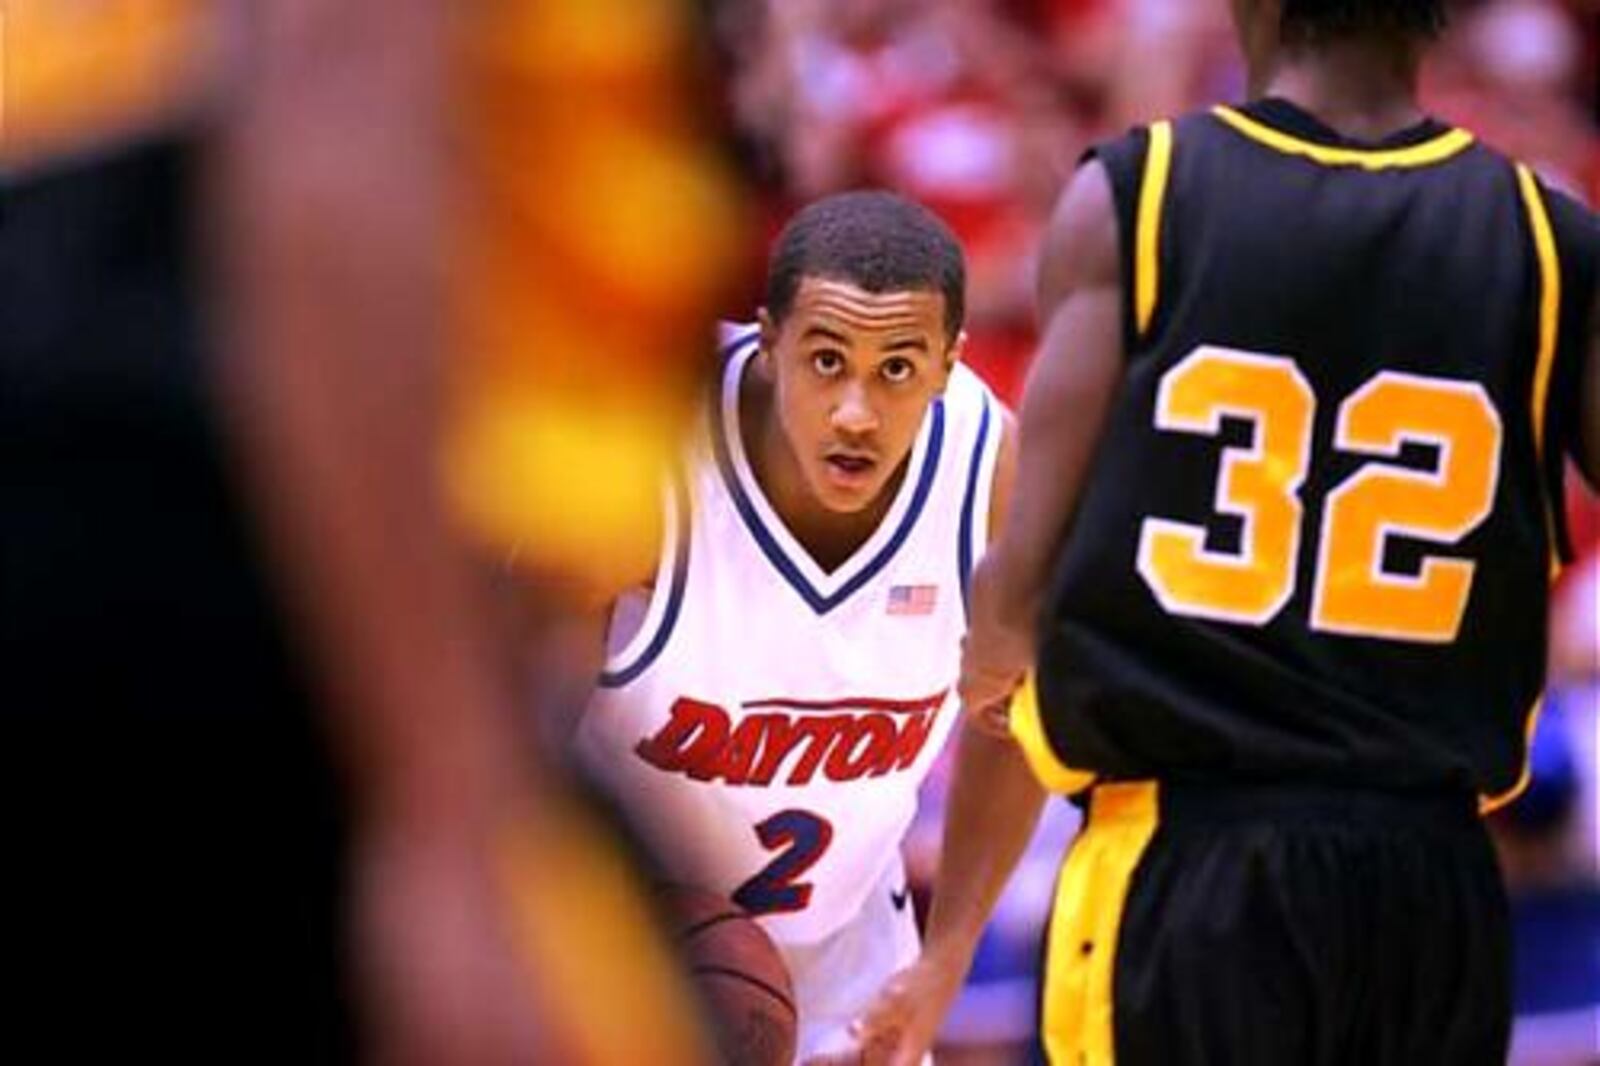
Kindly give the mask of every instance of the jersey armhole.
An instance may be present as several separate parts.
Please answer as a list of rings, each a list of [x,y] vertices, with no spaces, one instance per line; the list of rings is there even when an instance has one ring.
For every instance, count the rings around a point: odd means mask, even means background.
[[[620,688],[630,683],[647,670],[665,648],[681,610],[687,578],[690,535],[689,521],[691,508],[688,489],[682,473],[675,469],[663,493],[663,534],[661,551],[643,622],[629,640],[615,654],[608,656],[598,682],[601,688]],[[607,628],[615,622],[614,608]]]

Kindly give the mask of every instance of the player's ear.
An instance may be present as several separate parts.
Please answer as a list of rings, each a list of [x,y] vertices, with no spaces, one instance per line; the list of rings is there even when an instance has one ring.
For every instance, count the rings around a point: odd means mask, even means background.
[[[947,372],[952,369],[955,363],[965,358],[965,354],[968,341],[968,333],[963,328],[957,334],[954,340],[947,349],[945,356],[945,368]]]
[[[769,360],[777,342],[778,328],[767,308],[763,306],[759,308],[757,313],[759,328],[759,354],[762,359]]]
[[[968,333],[962,329],[950,345],[946,349],[941,362],[941,368],[943,379],[940,387],[942,392],[944,385],[948,383],[948,378],[956,363],[964,358],[968,339]]]

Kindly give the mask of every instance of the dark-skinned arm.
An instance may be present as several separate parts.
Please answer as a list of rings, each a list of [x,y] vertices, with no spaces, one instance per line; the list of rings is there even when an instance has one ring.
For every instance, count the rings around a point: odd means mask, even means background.
[[[517,736],[510,686],[500,674],[486,595],[453,531],[438,484],[443,361],[440,205],[445,187],[446,7],[437,0],[295,0],[261,6],[251,25],[254,64],[218,147],[213,190],[228,299],[229,352],[220,365],[228,426],[286,604],[321,681],[327,736],[344,769],[354,819],[350,861],[353,964],[370,1059],[381,1064],[530,1062],[545,1050],[494,859],[500,835],[538,810]]]
[[[863,1063],[909,1066],[922,1062],[965,978],[985,924],[1033,834],[1046,793],[1033,776],[1018,745],[986,709],[1003,708],[1032,661],[1038,594],[1058,549],[1121,374],[1121,298],[1115,213],[1108,180],[1101,165],[1093,162],[1080,171],[1064,195],[1047,232],[1040,270],[1040,303],[1044,340],[1025,390],[1020,431],[1004,437],[995,499],[1004,515],[995,541],[975,574],[972,625],[964,654],[962,694],[965,709],[925,950],[918,962],[890,980],[857,1027]]]
[[[1093,161],[1081,169],[1064,195],[1048,230],[1040,267],[1039,297],[1042,341],[1025,388],[1021,409],[1020,450],[1015,494],[1000,536],[974,572],[971,600],[971,622],[963,659],[961,694],[965,709],[994,730],[1004,732],[1004,716],[991,713],[1007,701],[1035,659],[1035,626],[1047,581],[1065,536],[1122,376],[1122,295],[1115,207],[1103,166]]]

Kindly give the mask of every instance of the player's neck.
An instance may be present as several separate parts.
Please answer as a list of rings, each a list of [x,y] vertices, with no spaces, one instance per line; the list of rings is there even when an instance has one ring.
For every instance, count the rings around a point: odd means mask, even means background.
[[[1270,67],[1252,80],[1252,96],[1278,96],[1298,106],[1338,133],[1358,141],[1377,141],[1417,123],[1425,116],[1418,102],[1419,48],[1351,37],[1281,52]]]
[[[786,529],[825,572],[831,572],[850,558],[880,525],[891,504],[904,477],[904,466],[890,479],[871,506],[851,515],[829,510],[813,495],[774,409],[772,384],[761,373],[747,373],[741,386],[740,425],[752,471],[759,486]]]

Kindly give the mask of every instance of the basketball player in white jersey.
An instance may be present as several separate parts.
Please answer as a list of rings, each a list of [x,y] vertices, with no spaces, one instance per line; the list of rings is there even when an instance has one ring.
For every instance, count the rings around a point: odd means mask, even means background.
[[[722,893],[756,916],[780,948],[794,981],[800,1022],[799,1062],[824,1062],[854,1053],[850,1027],[885,979],[915,959],[919,946],[898,846],[915,812],[917,789],[959,717],[955,697],[968,577],[1008,492],[1014,447],[1010,416],[980,380],[960,364],[965,273],[962,252],[950,231],[924,208],[885,192],[832,196],[799,212],[776,242],[760,324],[725,330],[716,382],[669,493],[658,570],[618,600],[610,616],[609,662],[576,731],[580,753],[638,824],[672,879]]]

